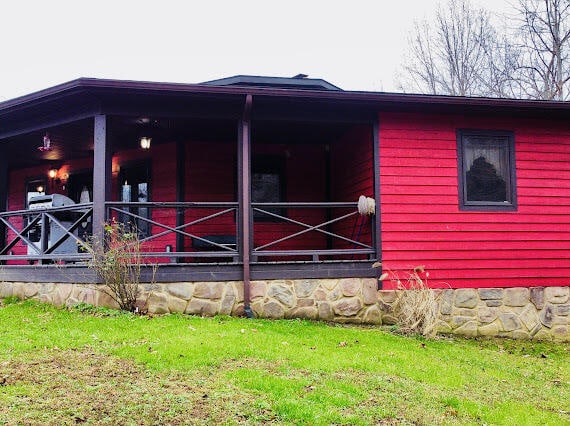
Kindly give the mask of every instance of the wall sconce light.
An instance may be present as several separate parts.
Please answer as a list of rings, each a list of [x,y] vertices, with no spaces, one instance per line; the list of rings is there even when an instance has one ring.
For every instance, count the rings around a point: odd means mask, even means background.
[[[41,193],[45,192],[44,191],[44,187],[42,185],[38,185],[36,188],[36,192]]]
[[[54,168],[51,168],[48,172],[48,176],[49,178],[54,179],[56,178],[58,173],[58,169]]]
[[[141,148],[146,150],[150,149],[151,142],[152,138],[144,136],[140,138],[140,144]]]

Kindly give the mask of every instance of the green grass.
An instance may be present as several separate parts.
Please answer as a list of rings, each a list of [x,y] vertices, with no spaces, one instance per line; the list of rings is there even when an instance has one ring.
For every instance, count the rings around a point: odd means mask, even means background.
[[[377,327],[345,327],[300,320],[282,321],[254,320],[220,317],[209,319],[179,315],[170,315],[150,318],[82,305],[72,311],[35,303],[6,300],[0,307],[0,424],[305,424],[309,425],[428,424],[463,424],[570,425],[570,349],[568,344],[520,342],[505,340],[424,339],[399,336]]]

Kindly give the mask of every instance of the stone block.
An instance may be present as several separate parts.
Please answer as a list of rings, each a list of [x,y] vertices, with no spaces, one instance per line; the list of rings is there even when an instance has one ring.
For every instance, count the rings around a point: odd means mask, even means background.
[[[331,301],[335,301],[339,300],[342,296],[342,294],[340,288],[337,286],[330,290],[327,295],[327,300]]]
[[[535,306],[532,304],[528,304],[523,310],[519,316],[519,318],[529,332],[532,332],[540,324],[540,320],[537,313]]]
[[[297,306],[300,307],[310,307],[315,305],[315,300],[310,298],[304,298],[302,299],[298,299],[297,302]]]
[[[377,283],[375,279],[362,279],[362,291],[363,303],[366,305],[371,305],[376,303],[378,299],[377,291]]]
[[[26,283],[26,284],[23,288],[23,295],[25,299],[32,298],[38,294],[39,290],[38,291],[38,286],[34,283]]]
[[[361,283],[360,279],[354,278],[344,278],[339,281],[339,285],[343,296],[348,297],[353,297],[358,295],[361,291]]]
[[[202,300],[194,298],[187,304],[185,313],[203,316],[213,316],[219,313],[219,304],[210,300]]]
[[[187,282],[182,282],[178,283],[170,283],[165,286],[168,293],[176,298],[183,299],[187,301],[191,299],[193,295],[194,288],[193,283]]]
[[[478,326],[476,321],[470,321],[455,329],[454,332],[455,333],[469,337],[476,337],[478,333]]]
[[[267,283],[263,281],[251,281],[250,284],[250,296],[251,300],[255,299],[256,298],[263,298],[266,296],[267,288]]]
[[[548,328],[552,328],[553,322],[555,316],[554,309],[553,305],[548,304],[544,308],[539,315],[540,320],[543,325]]]
[[[322,320],[328,321],[333,320],[334,316],[333,310],[329,302],[322,302],[318,304],[318,318]]]
[[[387,304],[391,304],[392,303],[396,300],[397,296],[397,292],[393,290],[380,290],[376,293],[381,301]]]
[[[505,289],[503,301],[504,305],[514,307],[521,307],[525,306],[529,303],[530,297],[528,288],[518,287],[516,288],[509,288]]]
[[[398,323],[397,319],[394,315],[388,314],[384,314],[382,317],[382,323],[388,325],[393,325]]]
[[[239,302],[243,302],[244,300],[244,285],[242,281],[231,281],[233,282],[228,282],[227,288],[230,287],[234,289],[235,291],[236,297],[236,301]],[[250,295],[250,300],[254,298],[251,297],[251,292]]]
[[[501,331],[509,332],[512,331],[517,330],[521,328],[521,323],[515,314],[506,312],[508,313],[503,313],[499,315],[500,323],[501,321]]]
[[[486,306],[491,307],[498,307],[502,306],[503,303],[502,300],[486,300],[485,302]]]
[[[222,299],[220,306],[220,314],[226,315],[230,315],[232,311],[237,298],[236,291],[232,285],[226,285],[226,291]]]
[[[234,316],[243,316],[245,315],[244,304],[241,302],[240,302],[235,305],[234,306],[231,314]]]
[[[289,316],[292,318],[302,318],[306,319],[315,320],[318,318],[318,311],[317,307],[312,306],[314,307],[300,307],[296,308],[291,311],[290,310]]]
[[[543,309],[545,301],[544,287],[532,287],[529,289],[530,295],[530,300],[538,310],[539,310]]]
[[[280,319],[285,316],[285,312],[283,307],[281,304],[274,301],[267,302],[263,306],[263,317],[268,318],[276,319]]]
[[[477,317],[477,310],[475,309],[467,309],[463,308],[465,309],[456,309],[455,311],[457,315],[461,316],[470,317],[474,318]]]
[[[455,292],[455,306],[459,308],[473,308],[478,305],[479,299],[478,294],[475,289],[457,289]]]
[[[532,338],[531,334],[528,332],[524,330],[514,330],[512,333],[512,338],[517,339],[524,340],[528,340]]]
[[[362,303],[360,299],[356,297],[350,298],[344,298],[337,302],[334,306],[334,313],[337,315],[349,317],[354,316],[359,312],[362,307]]]
[[[307,298],[311,296],[319,284],[317,280],[308,280],[304,280],[296,281],[294,285],[295,291],[298,298]]]
[[[368,307],[368,308],[364,314],[363,318],[363,322],[369,324],[374,324],[381,325],[382,323],[382,314],[380,310],[377,305],[373,305]]]
[[[267,294],[269,297],[273,298],[278,301],[282,304],[288,307],[292,307],[296,305],[296,300],[295,296],[292,291],[292,289],[284,284],[270,284]]]
[[[446,322],[445,321],[439,320],[437,324],[437,329],[438,333],[450,333],[452,330],[451,326]]]
[[[450,323],[449,323],[452,328],[456,328],[461,326],[468,322],[473,321],[473,317],[469,316],[453,316],[451,319]]]
[[[11,297],[13,294],[13,283],[9,282],[0,282],[0,298],[4,298]]]
[[[314,292],[314,299],[319,302],[327,300],[327,294],[324,290],[320,289],[319,289]]]
[[[492,322],[496,320],[498,316],[498,310],[495,308],[490,308],[485,306],[483,307],[479,307],[478,310],[478,314],[479,322],[482,324],[487,324]]]
[[[553,337],[550,330],[548,329],[540,329],[533,337],[534,339],[539,340],[551,340],[554,338]]]
[[[566,326],[562,325],[560,325],[552,328],[551,332],[554,339],[558,341],[570,341],[570,328]]]
[[[172,313],[174,312],[183,313],[185,312],[188,301],[174,296],[169,296],[168,299],[168,311]]]
[[[482,336],[497,336],[500,328],[498,322],[494,322],[489,324],[478,327],[478,334]]]
[[[119,309],[119,306],[115,300],[114,300],[107,294],[102,291],[97,290],[96,293],[97,294],[96,299],[96,305],[99,306],[106,307],[114,309]],[[54,293],[54,295],[57,291],[57,287]],[[58,288],[60,287],[59,285]]]
[[[207,299],[221,299],[225,285],[223,282],[197,282],[195,284],[193,296],[194,298]]]
[[[560,316],[566,316],[570,315],[570,304],[561,304],[556,306],[556,314]]]
[[[570,287],[545,287],[545,298],[547,302],[554,304],[563,304],[569,301],[569,297]]]
[[[451,289],[446,289],[441,292],[439,298],[439,312],[443,315],[451,315],[453,307],[454,291]]]
[[[161,293],[156,293],[152,292],[147,300],[147,308],[149,313],[154,314],[162,314],[169,313],[169,298],[167,294]]]
[[[482,288],[478,289],[480,299],[483,300],[499,300],[503,298],[503,289],[499,288]]]

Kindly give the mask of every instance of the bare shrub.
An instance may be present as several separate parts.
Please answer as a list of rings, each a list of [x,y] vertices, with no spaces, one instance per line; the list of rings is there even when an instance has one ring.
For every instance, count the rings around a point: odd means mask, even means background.
[[[145,264],[141,255],[141,244],[137,230],[114,221],[104,225],[104,241],[100,242],[94,236],[87,245],[86,249],[92,256],[88,266],[97,273],[103,282],[103,286],[97,286],[97,290],[107,295],[118,304],[121,310],[133,312],[138,311],[138,300],[141,293],[140,282],[142,268]],[[157,266],[153,265],[153,278]]]
[[[405,276],[401,277],[392,271],[386,272],[380,277],[383,280],[389,279],[396,284],[396,298],[392,306],[393,312],[399,331],[405,334],[419,334],[426,337],[434,337],[437,332],[438,304],[439,292],[437,295],[429,286],[427,280],[429,273],[426,273],[423,266],[419,266],[408,272],[404,272]],[[419,275],[424,274],[424,279]]]

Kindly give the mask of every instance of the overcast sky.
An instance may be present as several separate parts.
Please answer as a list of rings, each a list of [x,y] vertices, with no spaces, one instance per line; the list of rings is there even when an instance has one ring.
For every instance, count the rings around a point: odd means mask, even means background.
[[[347,90],[396,91],[394,79],[406,48],[406,39],[415,21],[432,14],[439,0],[342,0],[314,1],[282,0],[198,1],[99,0],[90,2],[75,0],[55,0],[45,1],[16,0],[3,2],[0,15],[0,101],[5,100],[81,77],[195,83],[238,74],[289,76],[304,73],[314,78],[323,78]],[[495,12],[508,9],[507,0],[471,0]]]

